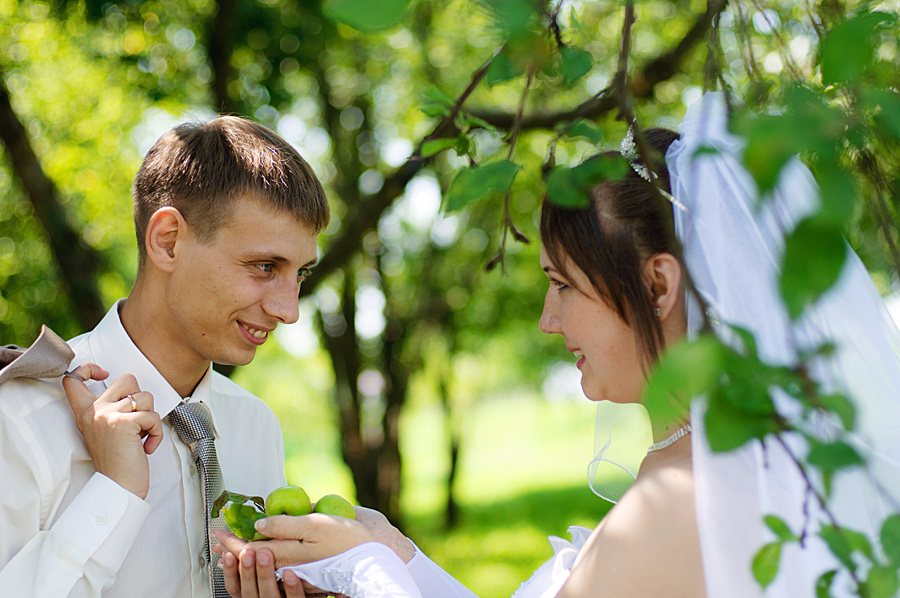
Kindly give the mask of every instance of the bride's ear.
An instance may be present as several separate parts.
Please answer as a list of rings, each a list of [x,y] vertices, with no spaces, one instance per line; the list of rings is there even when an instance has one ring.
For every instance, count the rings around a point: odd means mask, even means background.
[[[675,308],[682,303],[682,267],[679,261],[670,253],[659,253],[651,256],[645,261],[642,274],[648,286],[653,307],[659,310],[658,316],[663,322],[670,316]]]

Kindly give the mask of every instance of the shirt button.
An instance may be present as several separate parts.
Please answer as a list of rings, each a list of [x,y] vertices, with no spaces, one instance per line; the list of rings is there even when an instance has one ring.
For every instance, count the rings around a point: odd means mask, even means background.
[[[198,562],[201,569],[206,567],[206,561],[205,556],[202,554],[198,556]]]

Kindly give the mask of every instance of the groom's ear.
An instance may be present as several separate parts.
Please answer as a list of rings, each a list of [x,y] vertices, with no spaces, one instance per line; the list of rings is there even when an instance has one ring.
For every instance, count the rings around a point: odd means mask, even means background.
[[[153,213],[148,222],[144,241],[148,259],[161,271],[168,272],[174,270],[177,259],[177,246],[179,242],[184,242],[189,235],[189,230],[187,224],[179,210],[170,206],[165,206]]]
[[[681,304],[682,296],[682,266],[675,256],[669,253],[659,253],[651,256],[645,261],[642,274],[648,285],[653,307],[659,309],[659,318],[664,321]]]

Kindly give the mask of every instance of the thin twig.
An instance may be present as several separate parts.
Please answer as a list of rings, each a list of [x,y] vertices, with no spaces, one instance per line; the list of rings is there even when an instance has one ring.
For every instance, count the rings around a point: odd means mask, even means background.
[[[900,250],[894,240],[893,236],[896,230],[896,226],[891,215],[888,205],[884,198],[883,189],[887,188],[886,178],[873,154],[868,151],[861,151],[856,161],[860,170],[874,189],[873,198],[873,212],[875,217],[888,245],[895,272],[900,277]]]
[[[829,508],[824,498],[819,492],[812,482],[802,462],[793,453],[780,433],[776,433],[774,436],[776,440],[783,448],[800,473],[805,483],[810,494],[815,497],[822,511],[831,523],[837,533],[843,535],[843,529]],[[850,575],[853,580],[858,586],[861,582],[854,569],[847,568]]]
[[[556,42],[558,48],[562,49],[565,45],[562,39],[561,33],[561,29],[559,25],[559,16],[564,0],[559,0],[555,9],[550,16],[550,29]]]
[[[474,91],[486,75],[488,70],[493,62],[502,52],[505,46],[501,46],[486,63],[474,73],[468,85],[456,100],[451,108],[450,112],[436,128],[433,132],[422,140],[419,145],[416,153],[420,152],[422,144],[426,141],[444,137],[447,129],[451,128],[455,128],[455,121],[461,110],[463,105],[468,98]]]
[[[619,118],[625,118],[626,114],[630,114],[630,110],[628,107],[628,100],[630,96],[628,86],[628,68],[631,45],[631,29],[635,21],[634,5],[632,0],[626,0],[625,7],[622,30],[622,36],[620,50],[617,63],[617,69],[614,79],[614,84],[619,102]]]
[[[516,240],[527,244],[531,241],[515,227],[511,214],[510,208],[511,188],[506,191],[504,199],[504,212],[500,248],[498,254],[491,259],[486,266],[486,270],[490,271],[499,263],[501,267],[501,271],[505,273],[504,261],[507,233],[511,233]],[[535,68],[533,67],[528,70],[526,81],[520,100],[508,141],[509,147],[507,159],[511,161],[514,155],[526,102],[535,73]]]
[[[737,13],[737,32],[741,42],[739,45],[743,59],[742,62],[749,79],[757,82],[762,80],[762,76],[752,48],[752,42],[748,34],[746,18],[742,0],[736,0],[735,4]]]
[[[822,40],[824,33],[821,27],[820,23],[817,23],[815,16],[810,5],[809,0],[805,0],[806,11],[809,17],[812,26],[820,42]]]
[[[793,78],[797,81],[804,81],[804,76],[794,62],[786,43],[779,30],[770,19],[766,10],[760,5],[759,0],[752,0],[753,4],[766,21],[776,40],[779,51],[783,58],[785,63]]]

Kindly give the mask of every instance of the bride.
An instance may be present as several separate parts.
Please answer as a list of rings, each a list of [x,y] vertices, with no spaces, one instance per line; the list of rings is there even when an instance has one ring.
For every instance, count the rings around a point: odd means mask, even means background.
[[[550,280],[539,327],[545,333],[562,335],[567,350],[575,354],[584,393],[591,400],[623,404],[640,403],[649,372],[668,346],[696,334],[706,318],[724,342],[733,342],[728,324],[754,333],[761,358],[773,364],[796,364],[799,339],[806,347],[824,339],[864,341],[837,352],[833,366],[817,374],[819,381],[852,393],[866,380],[865,403],[858,406],[863,427],[859,440],[869,455],[887,461],[896,480],[897,442],[885,431],[900,425],[900,414],[888,397],[900,380],[896,353],[889,344],[896,332],[882,320],[883,306],[861,263],[851,251],[838,285],[796,326],[784,311],[777,286],[777,269],[786,231],[816,208],[818,197],[809,172],[797,160],[788,166],[771,200],[759,208],[753,183],[740,164],[741,141],[727,132],[727,111],[721,94],[708,94],[689,109],[680,135],[660,128],[645,131],[645,140],[660,161],[645,166],[631,147],[623,143],[623,153],[633,168],[623,180],[601,183],[590,192],[590,207],[570,210],[545,202],[541,216],[541,266]],[[797,473],[786,444],[753,441],[730,453],[712,453],[706,440],[703,399],[689,406],[649,414],[654,439],[631,487],[592,532],[572,527],[573,542],[553,541],[556,554],[521,585],[514,598],[587,597],[738,597],[763,595],[749,565],[758,549],[775,537],[763,524],[764,515],[775,514],[795,530],[809,532],[802,547],[785,548],[780,570],[765,595],[778,597],[813,596],[816,580],[836,563],[815,531],[823,513],[809,501],[805,479]],[[248,543],[224,532],[216,532],[228,591],[237,598],[304,597],[304,584],[354,597],[471,597],[475,596],[431,561],[377,512],[359,508],[357,521],[318,515],[267,518],[257,522],[257,529],[273,541]],[[873,536],[888,509],[871,498],[856,476],[835,481],[840,512]],[[850,581],[838,573],[831,585],[836,596],[852,591]],[[863,320],[846,323],[848,304]],[[688,273],[701,301],[686,290]],[[879,488],[897,496],[896,486]]]

